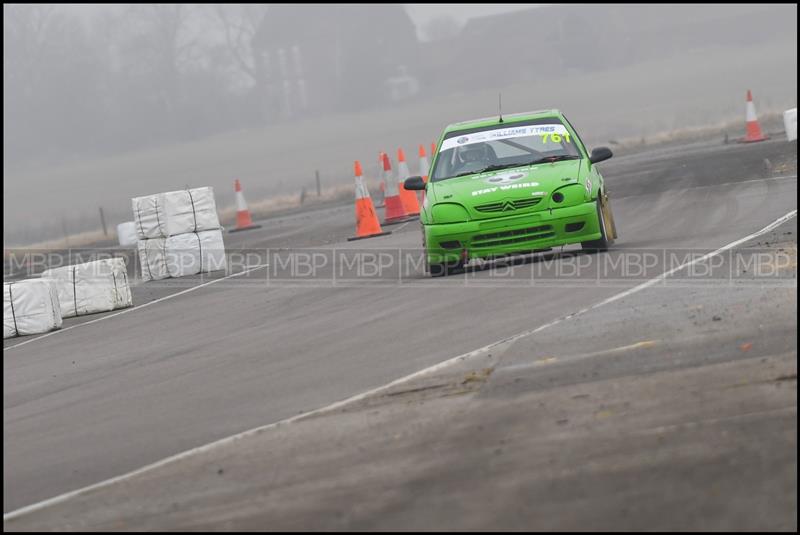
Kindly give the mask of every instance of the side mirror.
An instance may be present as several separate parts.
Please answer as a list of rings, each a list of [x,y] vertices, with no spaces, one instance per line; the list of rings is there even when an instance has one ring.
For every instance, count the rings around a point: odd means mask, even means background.
[[[425,190],[426,184],[421,176],[413,176],[408,178],[404,182],[404,188],[407,190]]]
[[[609,148],[605,147],[598,147],[592,150],[589,160],[593,164],[609,159],[613,156],[612,152]]]

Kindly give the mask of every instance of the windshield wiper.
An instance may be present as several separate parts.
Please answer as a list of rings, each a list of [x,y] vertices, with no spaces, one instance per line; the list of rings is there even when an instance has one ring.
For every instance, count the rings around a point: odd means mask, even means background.
[[[559,155],[557,156],[550,156],[542,158],[527,163],[524,165],[534,165],[542,163],[552,163],[552,162],[569,160],[580,159],[580,156],[572,155]]]
[[[522,163],[511,163],[509,164],[499,164],[491,165],[485,168],[480,171],[480,173],[516,167],[520,167],[528,164]]]

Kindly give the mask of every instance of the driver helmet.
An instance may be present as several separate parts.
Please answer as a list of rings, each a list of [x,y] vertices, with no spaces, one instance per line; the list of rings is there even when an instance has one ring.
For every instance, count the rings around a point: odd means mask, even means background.
[[[482,143],[460,147],[459,150],[458,155],[462,163],[467,163],[478,162],[486,160],[486,145]]]

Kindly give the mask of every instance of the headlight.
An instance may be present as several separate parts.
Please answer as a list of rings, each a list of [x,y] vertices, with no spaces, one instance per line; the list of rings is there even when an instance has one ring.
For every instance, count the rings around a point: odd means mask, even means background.
[[[432,215],[433,223],[437,224],[444,223],[454,223],[465,222],[469,220],[469,216],[467,210],[462,205],[454,203],[436,203],[432,209]]]
[[[552,193],[550,199],[551,197],[550,208],[556,208],[565,207],[577,205],[585,202],[585,194],[583,186],[580,184],[572,184],[562,187]]]

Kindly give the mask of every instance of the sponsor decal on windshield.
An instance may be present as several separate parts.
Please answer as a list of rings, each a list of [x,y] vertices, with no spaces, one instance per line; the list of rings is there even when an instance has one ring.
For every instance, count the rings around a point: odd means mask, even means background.
[[[498,140],[534,136],[540,136],[558,134],[569,134],[563,124],[544,124],[542,125],[534,125],[515,127],[484,131],[475,133],[446,139],[440,148],[440,152],[446,150],[456,147]]]

